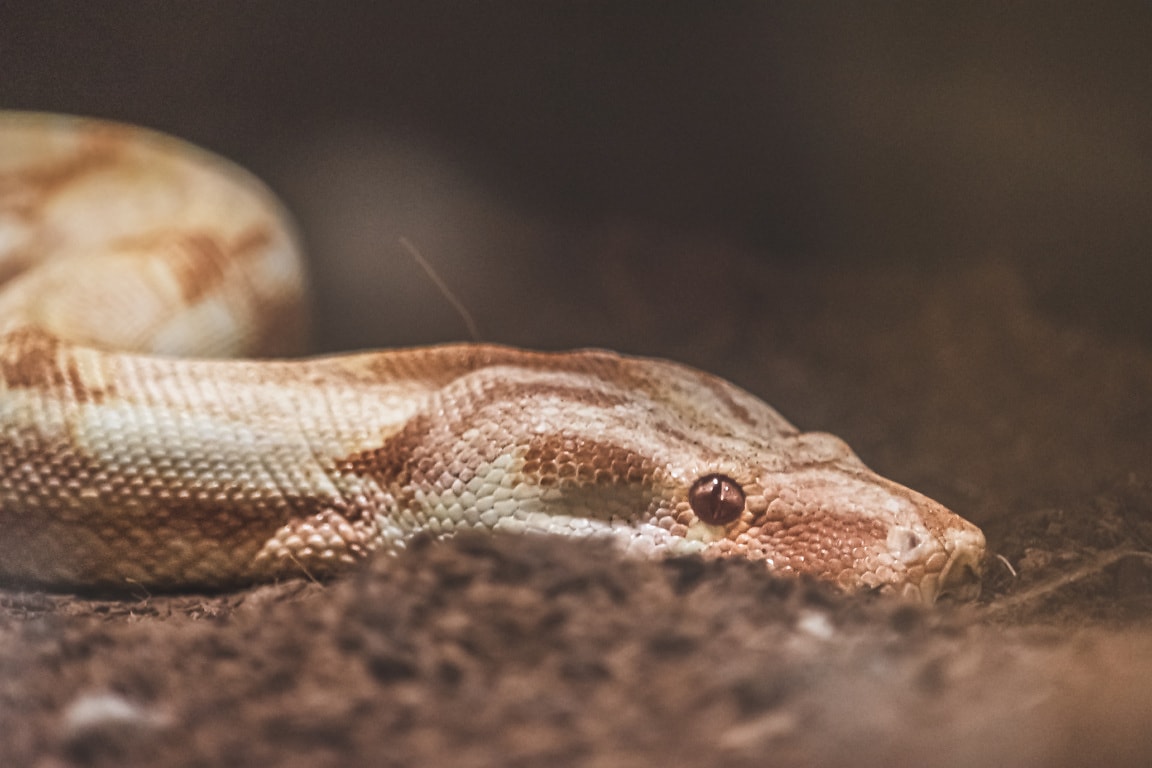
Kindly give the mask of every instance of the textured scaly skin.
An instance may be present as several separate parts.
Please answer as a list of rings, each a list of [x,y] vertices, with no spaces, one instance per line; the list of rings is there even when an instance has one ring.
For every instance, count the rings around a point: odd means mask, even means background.
[[[155,588],[225,587],[291,576],[331,574],[377,550],[396,551],[419,530],[443,535],[464,529],[613,537],[631,554],[696,554],[756,559],[778,573],[811,573],[849,590],[878,587],[930,602],[943,592],[970,597],[977,587],[984,540],[980,530],[928,498],[872,473],[833,435],[799,432],[765,403],[719,378],[673,363],[592,351],[547,354],[487,345],[454,345],[288,361],[202,359],[229,356],[271,356],[293,351],[302,328],[303,271],[289,220],[263,186],[239,169],[190,145],[140,129],[49,115],[2,114],[0,118],[0,339],[0,583],[61,588],[144,586]],[[744,493],[733,520],[711,525],[698,517],[688,497],[694,482],[722,474]]]

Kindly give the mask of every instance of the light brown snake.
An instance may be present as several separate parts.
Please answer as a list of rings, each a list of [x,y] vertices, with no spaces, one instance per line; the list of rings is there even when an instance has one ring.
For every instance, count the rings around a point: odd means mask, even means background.
[[[755,559],[776,573],[812,574],[849,590],[878,588],[930,602],[943,593],[970,598],[977,588],[985,541],[979,529],[925,496],[872,473],[836,436],[800,432],[762,401],[719,378],[675,363],[598,351],[542,353],[489,345],[451,345],[291,360],[271,359],[294,351],[302,327],[303,269],[290,221],[267,189],[239,168],[188,144],[137,128],[52,115],[0,113],[0,577],[0,584],[70,589],[138,585],[159,589],[219,588],[292,576],[332,574],[376,551],[398,551],[419,531],[439,536],[462,530],[609,537],[635,555],[697,554]]]

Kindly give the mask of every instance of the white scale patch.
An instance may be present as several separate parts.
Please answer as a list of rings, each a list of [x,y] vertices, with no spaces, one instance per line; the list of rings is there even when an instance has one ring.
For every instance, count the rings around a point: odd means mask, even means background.
[[[298,432],[283,429],[273,420],[259,426],[195,412],[153,406],[146,408],[120,404],[107,403],[80,407],[73,415],[73,437],[79,448],[109,466],[142,468],[151,466],[171,472],[188,484],[203,483],[206,477],[221,485],[267,493],[279,490],[305,490],[311,495],[335,495],[337,491]]]
[[[405,540],[418,531],[426,531],[435,535],[450,535],[460,530],[477,529],[500,533],[554,535],[569,537],[600,537],[617,541],[626,553],[643,556],[657,554],[688,554],[702,552],[712,535],[697,536],[690,540],[674,535],[652,522],[632,520],[638,508],[638,490],[625,486],[606,488],[569,488],[543,487],[520,475],[524,461],[516,455],[504,454],[477,467],[474,476],[468,483],[446,488],[418,489],[414,494],[417,510],[403,510],[398,514],[376,516],[385,550],[403,549]]]

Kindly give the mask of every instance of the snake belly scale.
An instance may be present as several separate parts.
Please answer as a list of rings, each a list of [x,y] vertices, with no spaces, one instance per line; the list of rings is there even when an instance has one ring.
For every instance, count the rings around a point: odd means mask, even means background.
[[[717,377],[675,363],[591,350],[549,354],[491,345],[463,344],[289,360],[305,325],[303,267],[290,219],[263,185],[244,171],[198,148],[144,129],[62,116],[2,112],[0,122],[0,584],[68,589],[136,584],[158,589],[222,588],[292,576],[332,574],[376,551],[397,551],[419,531],[441,536],[462,530],[608,537],[640,557],[685,554],[755,559],[777,573],[810,573],[849,590],[878,588],[930,602],[942,594],[970,597],[977,587],[985,543],[980,530],[938,503],[868,470],[843,442],[829,434],[800,432],[761,400]]]

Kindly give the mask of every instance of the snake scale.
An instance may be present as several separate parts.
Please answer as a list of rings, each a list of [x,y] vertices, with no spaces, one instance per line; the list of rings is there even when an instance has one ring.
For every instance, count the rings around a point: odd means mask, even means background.
[[[62,589],[144,586],[157,589],[224,588],[293,576],[334,574],[373,552],[399,551],[419,531],[442,537],[464,529],[611,538],[630,554],[729,556],[761,561],[774,572],[815,575],[848,590],[879,589],[930,602],[942,594],[970,598],[978,588],[984,540],[981,530],[932,500],[868,470],[842,441],[828,434],[800,432],[765,403],[721,379],[676,363],[591,350],[547,354],[482,343],[291,359],[305,325],[303,265],[291,221],[269,190],[242,169],[186,143],[136,127],[47,114],[0,113],[0,584]]]

